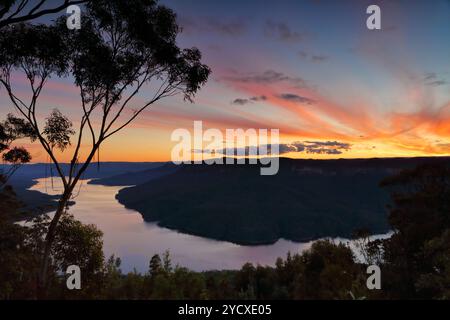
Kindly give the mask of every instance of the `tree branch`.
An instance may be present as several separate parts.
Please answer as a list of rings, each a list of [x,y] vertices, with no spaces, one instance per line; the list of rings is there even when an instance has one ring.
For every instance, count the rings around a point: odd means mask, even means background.
[[[16,23],[23,22],[35,19],[45,15],[50,14],[57,13],[66,8],[72,5],[82,4],[87,2],[90,0],[77,0],[71,1],[65,0],[64,3],[56,7],[39,11],[37,11],[41,5],[38,5],[29,12],[21,16],[15,17],[18,14],[23,11],[24,7],[23,7],[17,12],[8,17],[3,20],[0,20],[0,29],[8,25]],[[24,0],[21,1],[24,2]]]

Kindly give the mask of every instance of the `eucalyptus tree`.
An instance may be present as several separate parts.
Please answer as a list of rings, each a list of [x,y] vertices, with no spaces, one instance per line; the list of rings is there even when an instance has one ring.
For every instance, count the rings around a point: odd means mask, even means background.
[[[50,252],[58,223],[67,206],[82,175],[94,159],[103,142],[129,125],[154,103],[167,97],[178,95],[191,102],[196,93],[206,82],[210,73],[210,68],[201,62],[201,53],[197,48],[180,49],[175,41],[180,32],[175,13],[155,0],[100,0],[87,3],[83,14],[81,30],[68,30],[63,17],[51,25],[16,24],[4,27],[0,35],[0,80],[14,108],[32,128],[36,138],[49,156],[64,187],[56,212],[48,228],[40,273],[39,285],[44,292]],[[71,79],[79,92],[79,105],[80,117],[77,122],[56,109],[44,120],[39,116],[43,109],[39,99],[51,77],[58,79],[65,78]],[[30,87],[30,92],[27,98],[19,96],[13,77],[25,75]],[[64,170],[60,160],[61,152],[71,152],[69,169]],[[84,154],[79,150],[88,148]]]

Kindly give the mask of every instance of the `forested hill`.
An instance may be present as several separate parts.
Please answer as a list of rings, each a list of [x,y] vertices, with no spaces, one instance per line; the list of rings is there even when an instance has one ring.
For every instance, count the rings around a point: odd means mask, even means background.
[[[134,187],[121,190],[117,196],[118,200],[127,207],[139,211],[146,221],[156,221],[159,225],[191,234],[242,244],[267,244],[275,242],[281,238],[297,241],[304,241],[325,237],[350,237],[355,230],[367,227],[373,233],[382,233],[388,231],[386,204],[390,201],[387,191],[379,187],[379,182],[384,178],[404,168],[411,168],[422,163],[449,161],[449,158],[373,159],[338,160],[298,160],[283,158],[280,162],[280,170],[276,176],[260,176],[260,165],[183,165],[175,172]]]

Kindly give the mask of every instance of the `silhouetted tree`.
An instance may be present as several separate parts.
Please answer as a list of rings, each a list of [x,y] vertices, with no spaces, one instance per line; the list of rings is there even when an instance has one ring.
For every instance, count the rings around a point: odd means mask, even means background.
[[[104,141],[130,124],[147,108],[163,98],[180,94],[189,102],[208,78],[211,69],[201,63],[201,53],[195,48],[182,50],[175,44],[179,30],[174,12],[152,0],[137,0],[132,2],[121,0],[100,0],[87,4],[80,30],[68,30],[62,18],[52,26],[19,24],[3,28],[0,37],[0,80],[14,106],[32,127],[34,133],[54,164],[64,187],[56,213],[48,229],[42,263],[40,285],[44,292],[49,256],[59,219],[65,211],[74,189],[82,175],[96,155]],[[38,100],[47,80],[53,76],[61,77],[71,76],[80,91],[82,117],[78,130],[72,129],[72,122],[58,111],[54,111],[46,120],[43,128],[37,118]],[[21,71],[26,75],[31,87],[31,94],[27,102],[17,96],[11,78],[15,75],[14,71]],[[68,172],[63,172],[55,148],[65,151],[71,143],[70,138],[76,133],[77,138],[73,146],[74,151]],[[90,150],[82,160],[80,151],[86,130],[91,138]],[[151,97],[137,107],[136,96],[145,88],[147,93],[154,91]],[[99,126],[93,126],[93,119],[98,120]],[[134,102],[134,108],[129,107]]]
[[[450,231],[450,166],[447,162],[442,164],[423,165],[413,169],[405,170],[394,176],[384,180],[381,185],[392,190],[392,197],[393,203],[390,209],[389,221],[394,230],[394,236],[382,242],[384,251],[383,286],[392,298],[438,298],[449,297],[448,285],[450,277],[450,270],[447,262],[450,255],[447,239]]]
[[[287,267],[291,264],[291,268],[295,270],[295,276],[291,279],[294,281],[293,296],[297,299],[351,299],[349,291],[360,296],[365,284],[365,278],[361,277],[363,274],[363,269],[359,265],[355,263],[352,250],[347,246],[343,244],[335,244],[329,241],[318,241],[313,244],[311,248],[300,255],[295,256],[290,263],[286,261]]]
[[[149,268],[149,272],[152,278],[153,277],[154,277],[161,273],[162,269],[162,264],[160,256],[157,254],[151,258]]]
[[[18,200],[14,193],[6,194],[3,191],[0,195],[0,300],[11,299],[29,299],[34,298],[37,270],[39,265],[39,257],[35,252],[30,244],[30,238],[28,233],[28,229],[12,222],[8,217],[15,214],[22,205]]]
[[[20,166],[31,161],[31,155],[25,148],[16,146],[11,148],[11,144],[16,140],[24,138],[30,138],[33,142],[35,136],[31,126],[22,119],[18,118],[11,114],[8,114],[7,119],[0,123],[0,153],[4,162],[10,165],[9,169],[0,172],[0,192],[5,187],[9,179]]]

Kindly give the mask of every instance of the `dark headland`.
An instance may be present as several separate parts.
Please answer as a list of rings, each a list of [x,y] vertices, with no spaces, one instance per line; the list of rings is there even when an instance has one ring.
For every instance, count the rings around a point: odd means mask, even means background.
[[[380,181],[402,169],[411,168],[423,163],[449,162],[449,158],[398,158],[378,159],[298,160],[281,158],[279,174],[272,176],[260,176],[260,165],[181,165],[175,172],[169,168],[157,168],[150,181],[133,187],[122,189],[117,196],[118,201],[128,208],[136,210],[141,213],[145,221],[156,222],[161,226],[191,234],[246,245],[272,244],[281,238],[301,242],[327,237],[351,237],[356,230],[365,229],[374,234],[389,232],[386,207],[390,201],[389,192],[379,186]]]

